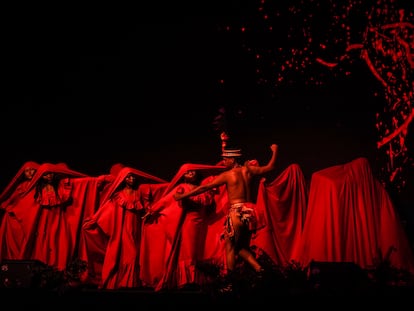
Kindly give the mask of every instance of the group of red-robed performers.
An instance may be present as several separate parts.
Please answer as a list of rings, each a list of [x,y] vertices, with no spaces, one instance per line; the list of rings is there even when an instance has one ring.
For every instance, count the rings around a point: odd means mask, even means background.
[[[227,271],[223,234],[229,209],[226,187],[221,186],[181,201],[174,199],[174,193],[188,191],[201,184],[209,182],[227,168],[221,165],[184,163],[171,180],[167,181],[138,169],[118,164],[113,165],[109,174],[93,177],[73,170],[63,163],[58,164],[27,162],[20,169],[1,194],[0,260],[36,260],[59,270],[65,270],[72,261],[79,259],[87,263],[87,269],[81,281],[105,289],[148,287],[155,290],[184,288],[193,285],[201,286],[211,280],[199,267],[208,264],[218,267],[224,275]],[[312,261],[335,262],[352,262],[366,269],[373,268],[385,253],[392,266],[414,273],[414,258],[411,245],[394,206],[385,189],[373,176],[368,162],[364,157],[313,173],[309,186],[298,164],[291,164],[271,181],[261,178],[258,185],[256,200],[253,205],[256,218],[251,246],[268,256],[276,265],[285,266],[294,262],[306,268]]]

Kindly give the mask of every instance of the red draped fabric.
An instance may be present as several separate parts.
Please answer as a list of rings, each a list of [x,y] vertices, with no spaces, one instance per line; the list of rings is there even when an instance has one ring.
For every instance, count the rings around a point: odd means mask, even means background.
[[[208,215],[206,219],[207,229],[202,260],[207,263],[219,266],[222,274],[226,271],[226,259],[224,239],[222,237],[224,230],[225,219],[228,214],[229,206],[226,185],[222,185],[217,189],[217,193],[214,198],[215,200],[215,208]]]
[[[125,287],[138,287],[140,283],[138,278],[139,274],[139,268],[138,261],[139,255],[140,229],[140,211],[143,207],[131,198],[124,196],[123,191],[116,194],[113,198],[102,205],[100,209],[103,213],[104,217],[98,218],[97,223],[104,231],[108,238],[102,270],[102,288],[113,289]],[[101,218],[110,226],[105,227]],[[127,208],[128,203],[134,206],[131,208]]]
[[[71,205],[66,209],[66,218],[70,229],[71,239],[73,241],[72,258],[75,259],[80,259],[86,261],[87,258],[85,242],[82,236],[82,228],[84,220],[92,216],[98,209],[100,202],[100,197],[103,190],[111,182],[112,177],[108,175],[102,175],[97,177],[87,177],[77,178],[72,180],[72,196],[73,200]]]
[[[282,265],[288,264],[292,259],[292,254],[294,250],[298,245],[302,232],[303,225],[305,220],[308,194],[307,184],[299,165],[293,164],[288,167],[271,182],[267,184],[265,179],[262,179],[259,185],[256,207],[259,220],[259,226],[262,221],[262,226],[253,237],[251,244],[261,249],[272,259],[275,264]]]
[[[139,261],[140,255],[141,227],[142,225],[141,217],[145,214],[145,203],[142,201],[148,199],[148,187],[138,187],[137,191],[132,195],[126,195],[119,188],[129,174],[133,174],[143,180],[154,182],[165,183],[162,179],[148,174],[133,168],[125,167],[120,170],[112,184],[105,190],[105,194],[97,211],[89,218],[85,219],[82,229],[83,239],[85,243],[87,262],[90,267],[88,272],[90,278],[95,277],[93,281],[98,282],[99,288],[112,289],[134,287],[141,286]]]
[[[202,257],[205,241],[205,234],[206,230],[205,219],[209,207],[212,207],[214,200],[214,194],[207,192],[192,197],[186,201],[176,201],[172,196],[178,187],[187,191],[193,187],[187,184],[181,184],[172,190],[165,203],[170,211],[175,210],[174,215],[178,215],[175,229],[165,223],[167,240],[171,243],[170,251],[167,253],[166,264],[162,279],[156,287],[156,290],[170,288],[179,288],[189,284],[198,284],[202,282],[202,278],[197,269],[197,265]],[[167,221],[170,225],[170,216]]]
[[[205,237],[206,228],[205,218],[208,211],[203,208],[210,204],[212,208],[213,198],[207,203],[206,197],[210,194],[204,194],[197,196],[197,200],[205,203],[199,205],[200,210],[187,213],[180,203],[176,201],[173,196],[185,173],[189,170],[195,170],[203,177],[203,181],[206,181],[208,177],[225,169],[226,167],[211,165],[187,163],[182,165],[165,190],[161,197],[151,209],[153,214],[146,221],[143,228],[143,237],[141,245],[142,249],[141,269],[142,279],[146,286],[152,287],[158,290],[167,287],[178,287],[186,283],[191,283],[198,278],[197,273],[194,268],[194,257],[201,259],[205,242],[201,237]],[[189,242],[194,239],[198,239],[197,243]],[[148,256],[154,257],[150,262]],[[153,253],[156,247],[157,253]],[[152,245],[156,243],[157,246]]]
[[[25,237],[24,230],[21,223],[15,214],[14,209],[26,191],[30,183],[30,179],[26,179],[25,172],[26,168],[32,168],[36,170],[39,166],[38,163],[31,161],[26,161],[20,168],[17,173],[7,185],[0,195],[0,260],[6,259],[15,260],[20,258],[20,251]]]
[[[84,177],[87,175],[71,170],[64,163],[59,164],[43,163],[38,169],[23,197],[16,206],[14,210],[17,218],[20,222],[25,236],[20,252],[19,259],[23,259],[38,260],[59,270],[65,270],[68,264],[73,258],[76,241],[73,237],[72,229],[69,225],[67,217],[67,212],[71,204],[83,199],[83,193],[81,198],[77,198],[73,197],[73,179]],[[35,198],[36,186],[42,177],[47,172],[52,172],[57,175],[61,176],[57,189],[57,193],[48,192],[42,189],[41,194],[37,199]]]
[[[140,251],[140,278],[144,286],[154,288],[161,278],[165,267],[166,253],[170,250],[171,242],[166,239],[164,227],[164,217],[166,217],[165,213],[160,213],[156,218],[150,217],[145,219],[142,226],[142,233]],[[168,182],[163,184],[147,185],[152,198],[149,203],[151,204],[160,200],[169,184]]]
[[[397,212],[389,196],[383,186],[374,178],[368,161],[364,158],[358,158],[348,163],[327,168],[314,173],[311,180],[307,212],[301,240],[292,257],[306,267],[312,261],[341,262],[353,262],[364,268],[373,268],[383,256],[389,253],[389,261],[394,267],[414,272],[414,259],[411,247]]]

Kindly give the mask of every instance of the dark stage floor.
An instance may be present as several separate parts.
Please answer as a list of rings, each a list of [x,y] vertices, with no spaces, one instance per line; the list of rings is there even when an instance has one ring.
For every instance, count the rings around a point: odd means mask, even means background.
[[[7,305],[61,308],[69,307],[76,308],[85,305],[104,307],[136,307],[142,310],[149,307],[166,305],[170,307],[197,306],[203,307],[210,306],[236,305],[241,307],[262,305],[278,307],[281,303],[291,306],[333,306],[332,302],[338,306],[366,303],[370,306],[383,306],[383,304],[401,305],[411,302],[414,295],[414,277],[410,274],[385,265],[373,270],[364,270],[354,263],[344,262],[312,262],[308,269],[285,268],[269,267],[262,276],[242,269],[238,270],[230,278],[216,278],[202,287],[183,290],[171,290],[155,291],[150,288],[129,288],[113,290],[103,290],[94,285],[83,283],[76,278],[58,278],[63,275],[59,273],[48,274],[49,269],[36,269],[40,264],[35,261],[12,261],[4,264],[0,274],[0,301]],[[232,291],[224,291],[230,282],[233,286]]]
[[[285,306],[335,306],[352,305],[357,306],[364,302],[372,306],[381,306],[386,303],[395,306],[409,303],[414,293],[414,286],[388,286],[364,288],[328,284],[321,288],[298,289],[276,288],[269,289],[261,288],[247,292],[219,293],[208,293],[200,290],[188,291],[177,291],[155,292],[151,290],[145,289],[105,290],[81,288],[70,288],[63,291],[25,288],[1,288],[0,293],[0,300],[5,304],[13,307],[18,306],[49,307],[58,308],[90,306],[124,308],[136,307],[143,311],[146,307],[159,306],[177,307],[194,306],[199,306],[203,308],[209,306],[223,306],[227,305],[238,306],[257,306],[278,307],[281,303]]]

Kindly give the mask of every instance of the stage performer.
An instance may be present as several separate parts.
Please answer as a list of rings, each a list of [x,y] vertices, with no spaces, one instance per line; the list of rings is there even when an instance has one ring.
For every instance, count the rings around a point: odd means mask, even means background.
[[[241,155],[241,149],[224,149],[222,155],[223,159],[223,163],[228,169],[217,176],[209,183],[203,184],[188,191],[183,193],[175,193],[173,197],[177,200],[182,200],[205,192],[211,189],[218,188],[223,185],[226,185],[229,206],[229,210],[226,219],[224,235],[226,256],[227,272],[230,276],[234,270],[236,264],[236,260],[239,256],[252,267],[259,274],[263,273],[263,269],[250,249],[250,242],[252,233],[256,230],[257,220],[255,216],[255,205],[251,197],[251,183],[254,176],[258,176],[274,170],[278,152],[278,145],[272,144],[270,147],[272,154],[271,158],[265,166],[253,165],[247,160],[244,165],[240,165],[237,160]]]

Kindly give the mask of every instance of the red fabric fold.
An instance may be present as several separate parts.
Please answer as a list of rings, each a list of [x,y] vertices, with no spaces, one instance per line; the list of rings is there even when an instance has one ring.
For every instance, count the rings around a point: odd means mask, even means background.
[[[293,164],[288,167],[271,182],[267,184],[265,179],[261,180],[259,187],[256,205],[257,213],[264,222],[261,229],[259,229],[250,244],[261,248],[272,259],[275,264],[281,265],[285,265],[291,262],[293,252],[297,248],[301,236],[306,214],[308,193],[307,184],[304,176],[298,164]]]
[[[294,257],[306,267],[312,261],[341,262],[353,262],[366,269],[374,268],[380,259],[392,249],[388,258],[392,266],[412,272],[414,271],[414,259],[411,247],[396,210],[387,192],[377,179],[373,175],[367,159],[359,158],[348,163],[327,168],[317,172],[312,175],[306,219],[300,244]]]

